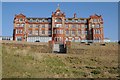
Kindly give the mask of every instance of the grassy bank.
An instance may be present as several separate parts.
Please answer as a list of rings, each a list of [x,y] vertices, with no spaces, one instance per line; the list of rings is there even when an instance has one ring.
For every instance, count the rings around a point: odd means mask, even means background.
[[[42,53],[40,50],[42,46],[40,47],[33,48],[33,46],[25,47],[24,48],[22,47],[14,46],[14,47],[9,44],[7,45],[3,44],[2,49],[2,56],[3,60],[2,65],[3,70],[2,68],[3,73],[2,74],[4,78],[8,78],[12,77],[17,78],[15,77],[26,78],[49,78],[47,77],[54,78],[95,78],[117,78],[118,76],[118,71],[117,73],[118,67],[118,45],[116,44],[107,44],[106,46],[94,45],[96,46],[90,45],[73,44],[78,47],[74,48],[76,47],[71,47],[71,49],[70,53],[66,54],[45,53]],[[44,50],[48,50],[46,47]],[[76,54],[73,54],[74,53]]]

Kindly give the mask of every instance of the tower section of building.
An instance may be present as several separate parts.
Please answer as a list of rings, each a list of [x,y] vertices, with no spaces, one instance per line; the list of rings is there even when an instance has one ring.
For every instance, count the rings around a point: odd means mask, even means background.
[[[52,13],[52,41],[54,41],[54,43],[64,44],[65,40],[65,33],[64,35],[65,31],[64,27],[65,25],[65,14],[63,12],[62,13],[58,7],[56,11]]]
[[[96,14],[92,15],[91,14],[89,21],[89,35],[87,36],[89,36],[88,40],[99,41],[101,41],[101,43],[104,39],[103,24],[103,19],[101,15],[99,16]]]
[[[26,16],[22,14],[18,14],[20,15],[15,15],[14,22],[13,36],[13,40],[20,41],[26,41],[27,38],[26,33]]]

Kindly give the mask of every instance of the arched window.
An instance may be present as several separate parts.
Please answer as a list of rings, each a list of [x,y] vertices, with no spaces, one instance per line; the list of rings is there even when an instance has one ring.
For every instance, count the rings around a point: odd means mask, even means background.
[[[22,17],[21,19],[20,17],[19,21],[23,21]]]
[[[61,22],[63,21],[59,18],[55,19],[55,22]]]
[[[33,19],[30,19],[30,22],[33,22]]]

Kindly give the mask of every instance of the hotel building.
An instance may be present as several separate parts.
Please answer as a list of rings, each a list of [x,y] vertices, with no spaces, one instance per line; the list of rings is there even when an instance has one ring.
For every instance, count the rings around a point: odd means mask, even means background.
[[[76,16],[76,12],[71,18],[67,18],[64,12],[61,11],[59,5],[54,13],[53,11],[51,17],[46,18],[42,18],[36,17],[38,18],[31,17],[27,17],[23,14],[21,14],[15,15],[14,19],[13,23],[14,22],[13,39],[13,40],[18,41],[36,42],[44,42],[53,41],[54,43],[58,43],[62,44],[66,42],[67,41],[78,42],[82,41],[95,40],[101,41],[104,40],[103,25],[103,19],[101,15],[97,15],[97,14],[92,15],[87,18],[80,18]]]

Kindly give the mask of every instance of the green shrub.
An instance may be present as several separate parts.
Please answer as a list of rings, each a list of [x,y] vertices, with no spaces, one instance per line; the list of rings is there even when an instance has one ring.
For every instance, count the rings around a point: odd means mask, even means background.
[[[101,72],[98,70],[94,70],[90,73],[96,74],[100,74]]]

